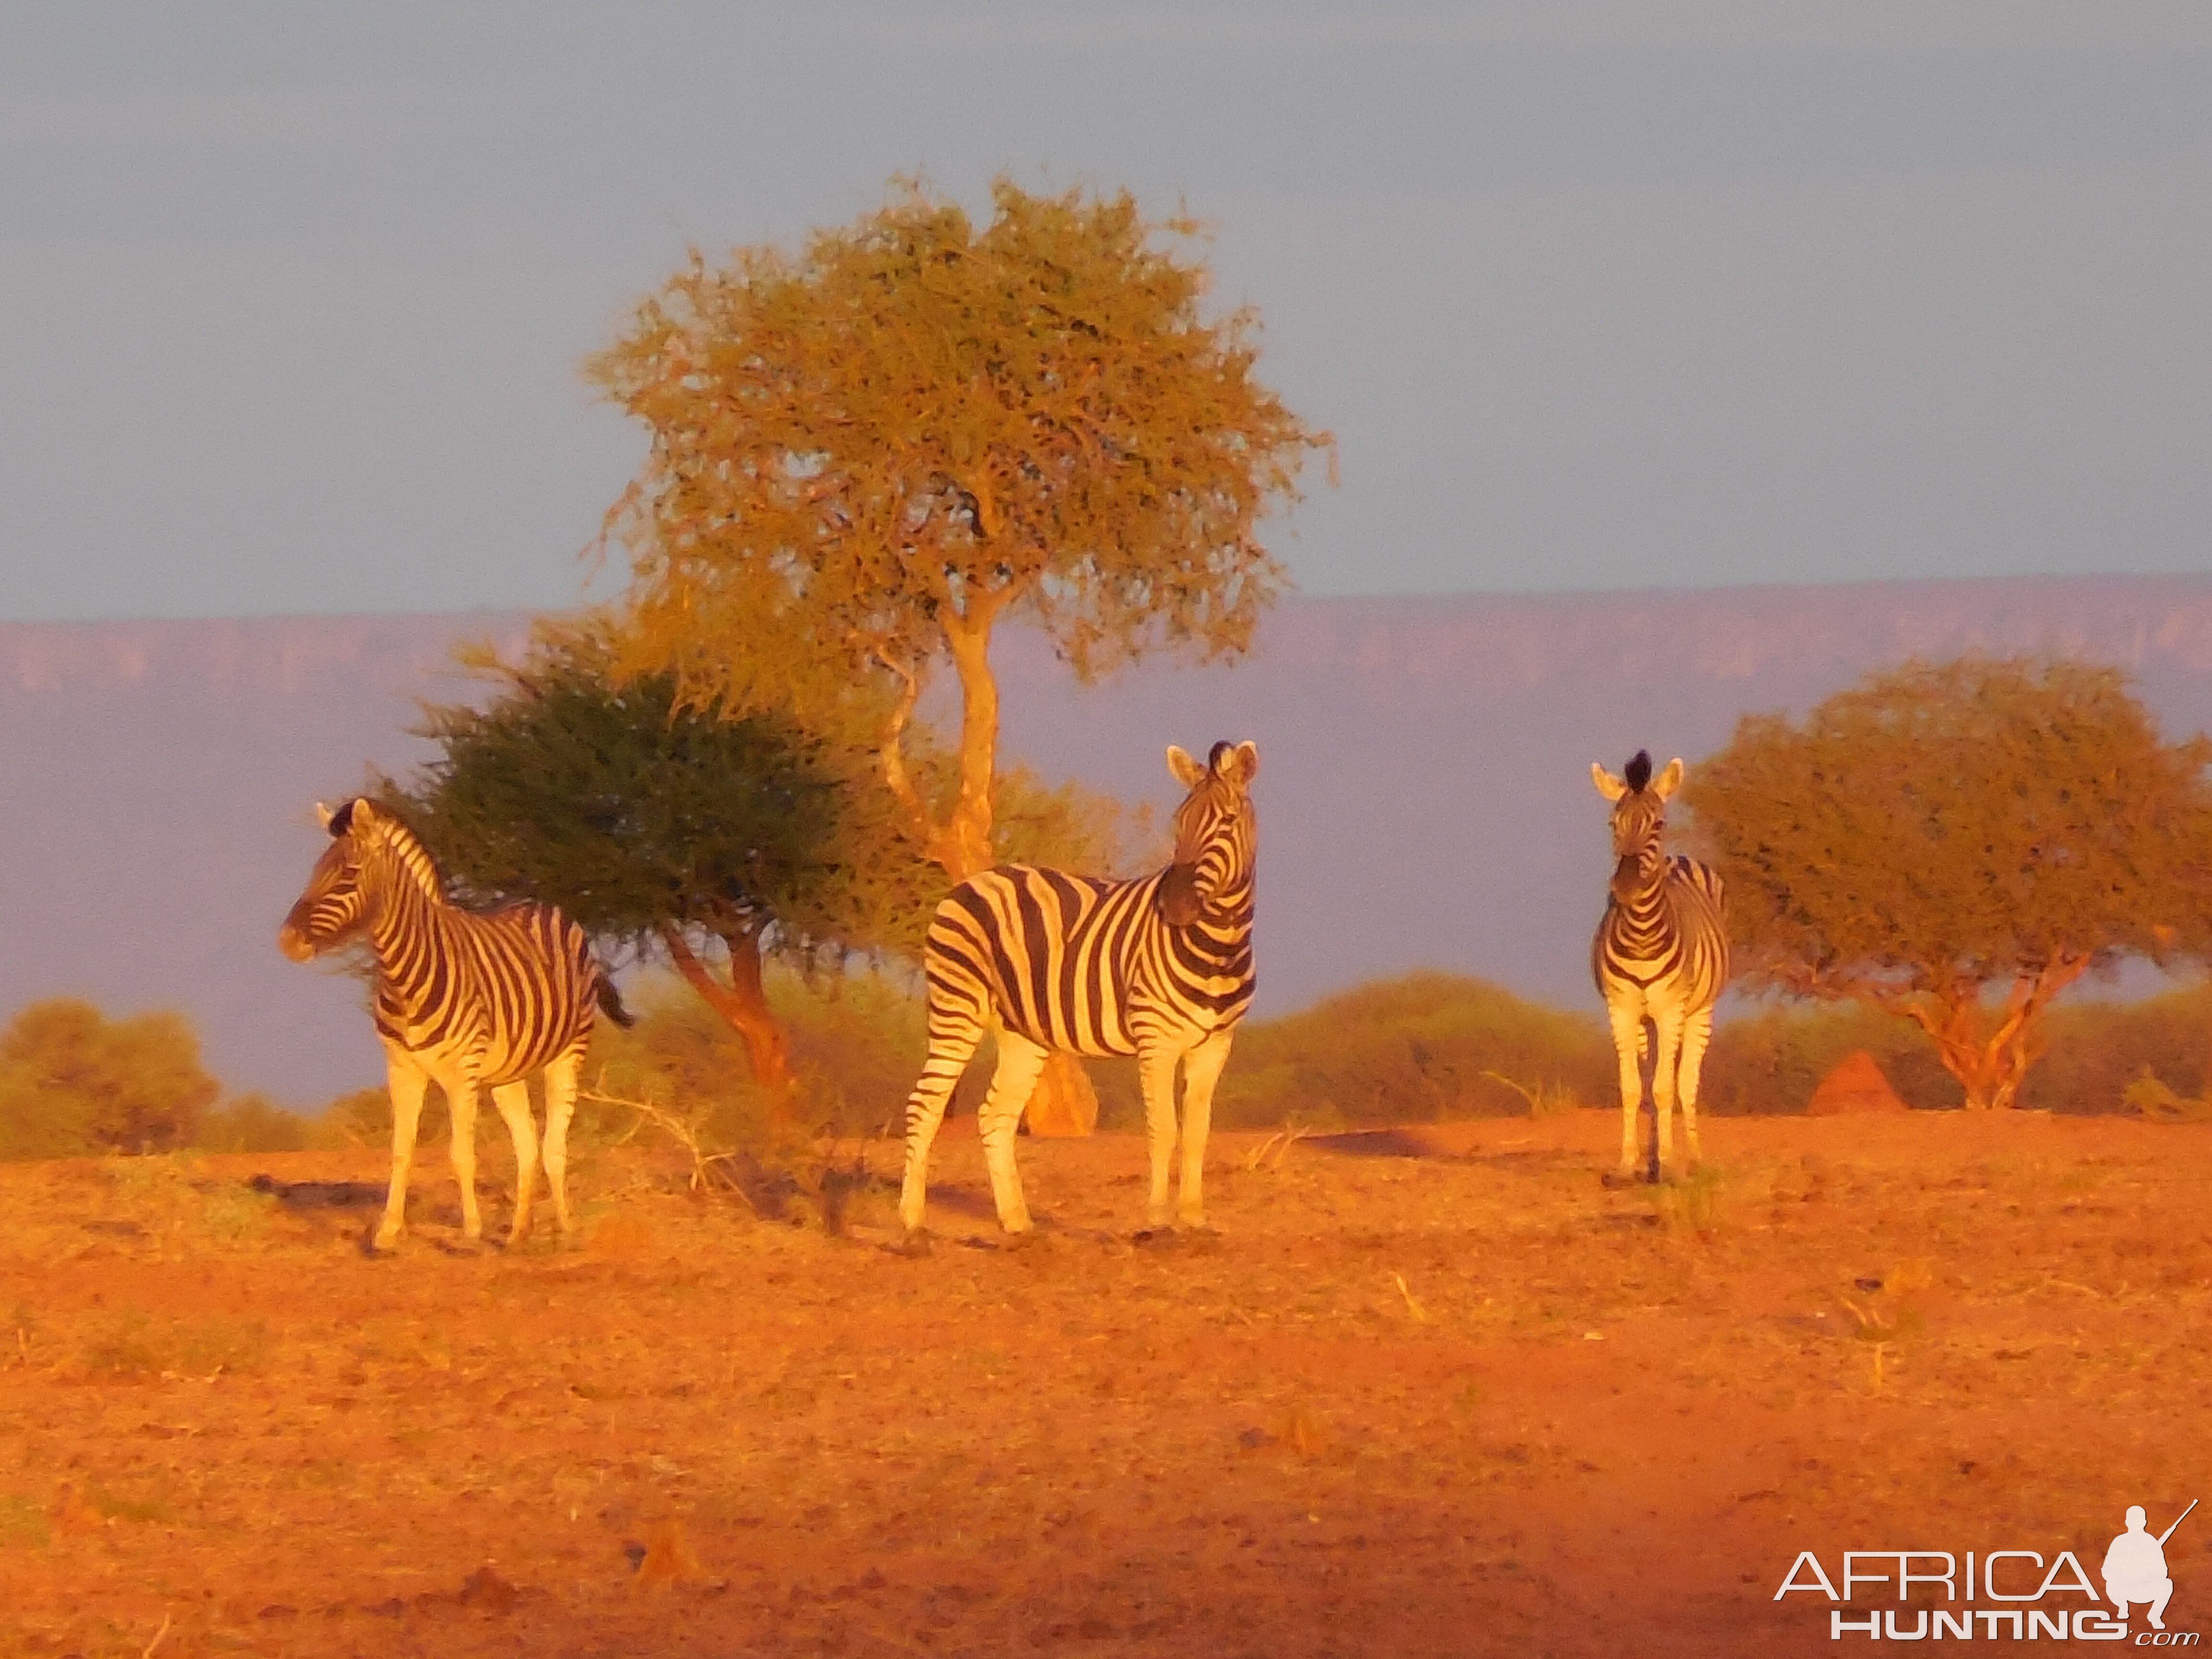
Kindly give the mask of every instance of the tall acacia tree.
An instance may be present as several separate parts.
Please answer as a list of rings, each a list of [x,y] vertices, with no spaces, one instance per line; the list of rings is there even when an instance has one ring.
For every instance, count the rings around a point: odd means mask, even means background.
[[[890,691],[875,741],[881,773],[930,859],[956,882],[992,865],[999,694],[988,655],[995,626],[1011,616],[1032,619],[1084,678],[1162,646],[1212,657],[1241,653],[1285,576],[1257,533],[1268,509],[1295,499],[1303,463],[1330,445],[1256,378],[1255,313],[1200,314],[1206,270],[1161,243],[1195,230],[1188,221],[1147,222],[1128,194],[1034,196],[1001,179],[987,226],[914,182],[852,227],[816,234],[798,255],[755,247],[714,265],[700,255],[640,307],[630,330],[589,367],[608,395],[649,430],[649,459],[608,519],[635,574],[626,668],[672,674],[684,698],[737,714],[778,705],[820,719],[872,680]],[[918,784],[906,745],[915,709],[933,676],[950,663],[961,706],[951,789],[935,799]]]
[[[1801,728],[1778,714],[1746,717],[1725,749],[1692,770],[1684,796],[1725,875],[1741,980],[1801,995],[1858,1000],[1913,1020],[1927,1031],[1972,1108],[2009,1108],[2041,1046],[2041,1017],[2053,998],[2092,968],[2131,952],[2156,959],[2201,940],[2212,897],[2212,742],[2201,736],[2167,744],[2118,670],[2075,660],[1970,658],[1881,672],[1815,707]]]

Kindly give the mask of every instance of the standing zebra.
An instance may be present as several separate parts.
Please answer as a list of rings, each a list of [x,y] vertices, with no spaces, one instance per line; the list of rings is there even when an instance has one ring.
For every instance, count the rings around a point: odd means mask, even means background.
[[[1611,818],[1615,866],[1604,915],[1592,944],[1593,975],[1607,1007],[1619,1060],[1623,1117],[1619,1179],[1633,1180],[1638,1173],[1637,1120],[1643,1091],[1641,1073],[1647,1019],[1657,1042],[1652,1089],[1656,1122],[1654,1173],[1673,1174],[1671,1111],[1679,1093],[1689,1163],[1699,1159],[1696,1105],[1699,1072],[1711,1033],[1713,1007],[1729,977],[1722,879],[1707,866],[1663,851],[1666,802],[1680,785],[1684,764],[1678,757],[1654,781],[1649,752],[1638,750],[1619,779],[1593,763],[1595,787],[1614,805]]]
[[[358,798],[331,811],[317,807],[331,839],[277,935],[285,956],[301,963],[365,933],[376,961],[374,1022],[386,1049],[393,1117],[392,1174],[375,1248],[390,1249],[404,1230],[406,1189],[422,1107],[428,1084],[440,1085],[450,1107],[453,1164],[459,1183],[465,1237],[482,1237],[475,1187],[474,1126],[479,1086],[487,1086],[511,1133],[517,1161],[516,1204],[508,1243],[520,1243],[527,1234],[539,1156],[526,1079],[543,1069],[546,1099],[544,1164],[562,1232],[573,1231],[565,1190],[566,1137],[596,1004],[623,1026],[632,1021],[591,953],[581,929],[551,905],[522,902],[479,915],[449,902],[429,854],[414,834],[387,811]]]
[[[938,908],[926,941],[929,1054],[907,1109],[907,1151],[899,1216],[911,1237],[923,1222],[929,1153],[952,1088],[994,1018],[999,1025],[997,1067],[978,1120],[999,1219],[1010,1234],[1031,1227],[1014,1157],[1015,1127],[1050,1051],[1139,1058],[1150,1161],[1147,1226],[1168,1224],[1170,1164],[1176,1137],[1176,1079],[1179,1063],[1184,1080],[1179,1224],[1203,1229],[1202,1175],[1212,1093],[1255,987],[1252,941],[1257,821],[1248,791],[1259,767],[1255,744],[1220,742],[1203,766],[1177,746],[1166,750],[1170,772],[1191,792],[1176,811],[1174,861],[1154,874],[1130,881],[1093,879],[1026,866],[1002,866],[963,881]]]

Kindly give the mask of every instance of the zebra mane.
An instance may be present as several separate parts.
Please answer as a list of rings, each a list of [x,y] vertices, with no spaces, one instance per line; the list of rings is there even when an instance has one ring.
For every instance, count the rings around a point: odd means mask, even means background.
[[[1625,769],[1624,778],[1631,792],[1642,792],[1649,784],[1652,771],[1652,762],[1648,750],[1639,750],[1628,762]]]
[[[378,842],[405,873],[434,902],[443,904],[450,902],[434,860],[415,831],[388,808],[379,806],[374,814],[375,825],[382,831]],[[356,799],[347,803],[332,822],[333,833],[345,833],[337,828],[343,820],[349,828]]]

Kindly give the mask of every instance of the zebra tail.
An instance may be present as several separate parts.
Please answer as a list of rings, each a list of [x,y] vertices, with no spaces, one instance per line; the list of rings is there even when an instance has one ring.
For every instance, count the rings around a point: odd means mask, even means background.
[[[605,1015],[623,1029],[630,1029],[636,1022],[636,1017],[626,1009],[612,981],[603,969],[598,973],[595,994],[598,1006]]]

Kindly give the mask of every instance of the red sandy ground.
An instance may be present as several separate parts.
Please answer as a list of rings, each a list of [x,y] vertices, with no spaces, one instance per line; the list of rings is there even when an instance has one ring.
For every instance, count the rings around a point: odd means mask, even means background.
[[[1838,1571],[1843,1549],[2074,1550],[2094,1575],[2130,1502],[2162,1527],[2206,1481],[2209,1129],[2037,1115],[1726,1120],[1706,1126],[1718,1176],[1681,1190],[1604,1190],[1613,1117],[1584,1113],[1262,1150],[1258,1136],[1220,1136],[1209,1190],[1218,1238],[1138,1243],[1139,1139],[1021,1144],[1033,1204],[1053,1224],[1040,1245],[999,1249],[973,1139],[944,1144],[927,1257],[891,1255],[887,1200],[866,1197],[845,1239],[693,1200],[635,1152],[587,1154],[574,1178],[586,1223],[579,1249],[458,1255],[442,1147],[418,1166],[425,1215],[397,1261],[358,1255],[362,1212],[293,1212],[241,1188],[245,1176],[381,1179],[377,1153],[24,1166],[0,1170],[0,1652],[29,1655],[1118,1655],[1753,1654],[1834,1652],[1825,1600],[1772,1595],[1802,1548]],[[2212,1513],[2200,1510],[2170,1544],[2176,1630],[2212,1626]]]

